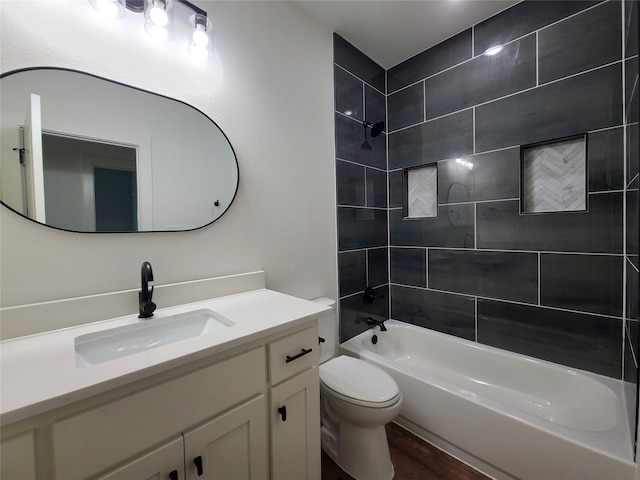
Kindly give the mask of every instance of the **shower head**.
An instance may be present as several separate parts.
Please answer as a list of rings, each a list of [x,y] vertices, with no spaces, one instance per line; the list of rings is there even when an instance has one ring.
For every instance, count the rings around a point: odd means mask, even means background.
[[[384,121],[376,122],[377,123],[372,123],[364,121],[362,126],[366,129],[367,127],[371,128],[371,137],[376,137],[380,135],[384,129],[385,125]]]
[[[371,128],[371,136],[373,137],[377,137],[384,130],[385,124],[383,121],[379,121],[381,122],[374,123]]]
[[[361,144],[361,149],[366,150],[372,150],[372,147],[368,141],[367,134],[367,127],[371,127],[371,124],[367,122],[363,122],[362,125],[363,125],[364,135],[364,140]]]

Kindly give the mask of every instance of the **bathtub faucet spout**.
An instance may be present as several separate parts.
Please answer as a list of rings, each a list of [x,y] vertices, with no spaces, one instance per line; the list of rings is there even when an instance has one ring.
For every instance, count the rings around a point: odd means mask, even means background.
[[[373,327],[377,326],[379,327],[381,331],[387,331],[387,329],[385,325],[384,324],[384,319],[383,321],[379,321],[374,319],[368,316],[367,320],[367,324]]]

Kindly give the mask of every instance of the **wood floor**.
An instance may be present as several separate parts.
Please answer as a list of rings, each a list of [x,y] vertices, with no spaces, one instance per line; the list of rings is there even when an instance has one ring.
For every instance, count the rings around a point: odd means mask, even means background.
[[[394,480],[489,480],[489,478],[465,464],[450,456],[400,427],[392,423],[386,426],[391,456],[395,471]],[[353,478],[341,470],[323,450],[322,455],[322,480],[353,480]]]

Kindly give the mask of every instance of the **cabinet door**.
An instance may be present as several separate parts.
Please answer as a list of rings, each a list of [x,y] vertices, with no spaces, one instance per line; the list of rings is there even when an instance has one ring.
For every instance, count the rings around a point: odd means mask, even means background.
[[[3,440],[0,444],[0,454],[1,458],[0,467],[0,478],[8,480],[36,480],[35,466],[34,431],[29,431]]]
[[[133,479],[140,480],[185,480],[184,465],[183,440],[181,436],[175,440],[147,454],[142,456],[127,464],[103,476],[98,477],[98,480],[129,480]]]
[[[266,398],[261,396],[232,410],[225,414],[184,434],[185,450],[185,464],[187,479],[208,480],[218,479],[223,480],[255,480],[268,478],[268,443],[266,415]]]
[[[271,389],[271,410],[270,414],[271,428],[272,458],[272,479],[277,480],[281,479],[292,480],[319,480],[321,475],[320,454],[319,376],[317,368],[313,368],[302,374]]]

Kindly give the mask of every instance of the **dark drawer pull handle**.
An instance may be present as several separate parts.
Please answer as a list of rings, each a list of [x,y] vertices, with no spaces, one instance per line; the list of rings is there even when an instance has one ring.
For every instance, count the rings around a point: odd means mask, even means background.
[[[193,463],[195,464],[198,477],[203,475],[203,464],[202,457],[200,456],[194,458]]]
[[[176,470],[174,470],[169,473],[169,480],[179,480],[178,471]]]
[[[305,349],[303,348],[299,354],[292,356],[287,355],[286,358],[286,362],[284,363],[289,363],[303,356],[312,352],[312,349]]]
[[[287,418],[286,413],[286,406],[283,406],[277,409],[278,412],[281,416],[283,422],[285,422]]]

